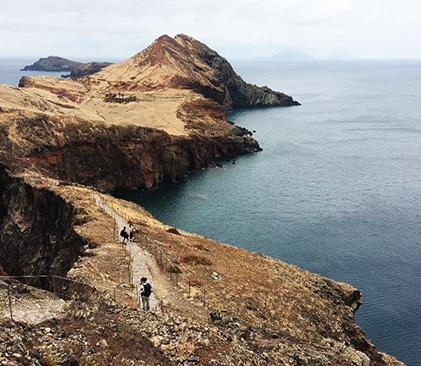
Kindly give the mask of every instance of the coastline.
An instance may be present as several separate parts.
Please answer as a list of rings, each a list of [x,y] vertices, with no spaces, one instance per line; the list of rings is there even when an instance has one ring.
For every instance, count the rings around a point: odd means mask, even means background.
[[[124,92],[138,93],[142,98],[130,99],[130,103],[111,103],[102,98],[110,86],[122,89],[119,72],[126,71],[132,62],[142,62],[162,47],[179,47],[165,37],[150,50],[122,65],[118,65],[77,82],[70,80],[56,80],[44,77],[22,79],[20,89],[0,87],[2,141],[1,162],[1,255],[5,272],[21,274],[40,273],[68,277],[88,284],[103,292],[101,296],[117,314],[122,336],[138,328],[141,317],[133,312],[127,320],[123,307],[137,307],[133,284],[127,274],[131,272],[131,258],[115,237],[119,230],[114,221],[92,200],[98,190],[111,191],[116,188],[149,188],[166,179],[177,180],[193,169],[201,169],[216,157],[232,156],[258,150],[257,142],[247,135],[238,135],[228,122],[222,106],[200,94],[175,90],[136,91],[145,85],[124,85]],[[150,322],[160,329],[158,334],[151,328],[143,333],[150,342],[148,348],[159,350],[173,362],[200,362],[205,365],[225,362],[220,355],[231,354],[229,362],[262,365],[292,361],[297,364],[319,362],[342,365],[352,362],[362,366],[370,362],[374,365],[397,365],[401,363],[377,351],[354,322],[354,312],[361,297],[357,290],[348,285],[338,283],[268,257],[226,245],[164,225],[136,205],[102,195],[116,212],[135,222],[141,235],[171,258],[171,265],[152,276],[158,288],[173,289],[160,297],[165,310]],[[155,126],[145,126],[145,120],[127,121],[131,109],[146,110],[154,105]],[[101,302],[91,298],[84,305],[101,321],[105,322],[97,308]],[[175,287],[165,281],[175,273],[182,273],[184,277]],[[120,297],[115,305],[112,301],[112,291],[123,283]],[[168,317],[174,319],[174,332],[168,334]],[[155,262],[162,262],[162,255],[154,253]],[[107,351],[95,351],[105,357],[112,357]],[[176,79],[182,89],[187,81]],[[256,286],[254,280],[257,276],[263,281]],[[51,326],[59,328],[64,325],[59,321]],[[168,113],[167,105],[172,105],[174,113]],[[71,314],[70,319],[78,318],[77,312]],[[176,42],[193,42],[187,38]],[[186,336],[189,341],[179,343]],[[123,114],[126,119],[116,119]]]

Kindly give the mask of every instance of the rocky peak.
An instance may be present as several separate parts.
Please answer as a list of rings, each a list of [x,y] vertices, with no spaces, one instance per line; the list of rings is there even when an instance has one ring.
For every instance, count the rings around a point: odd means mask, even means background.
[[[203,43],[189,36],[181,34],[174,38],[164,35],[155,40],[151,45],[128,60],[114,67],[124,69],[124,80],[130,84],[131,88],[144,89],[161,89],[165,88],[186,89],[191,89],[220,104],[226,109],[241,107],[290,106],[299,104],[290,97],[282,93],[273,91],[267,87],[262,88],[244,82],[242,78],[237,75],[228,61]]]

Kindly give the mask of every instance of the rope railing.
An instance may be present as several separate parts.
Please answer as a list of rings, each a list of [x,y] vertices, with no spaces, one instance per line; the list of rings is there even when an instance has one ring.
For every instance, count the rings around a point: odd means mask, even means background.
[[[165,271],[169,276],[169,278],[179,289],[180,281],[184,280],[185,283],[188,290],[188,294],[191,295],[191,288],[194,282],[188,277],[180,272],[177,271],[177,266],[160,247],[156,242],[145,234],[137,232],[136,235],[136,243],[140,243],[142,247],[153,255],[160,269]],[[98,206],[102,207],[115,221],[117,226],[114,230],[114,232],[117,238],[119,237],[119,230],[117,222],[119,217],[124,219],[126,222],[133,221],[127,215],[121,212],[117,213],[118,209],[117,206],[105,198],[103,198],[94,193],[93,198]],[[206,295],[204,289],[203,296],[203,302],[206,303]],[[109,207],[110,210],[105,210],[104,205]]]
[[[122,283],[108,288],[100,286],[94,286],[79,280],[55,275],[32,275],[10,276],[0,276],[0,286],[7,288],[8,304],[11,319],[13,320],[13,305],[12,296],[13,285],[4,281],[9,281],[13,280],[20,281],[24,280],[29,284],[34,284],[42,288],[52,292],[63,299],[68,299],[86,301],[96,295],[100,295],[101,291],[110,294],[116,302],[119,298],[118,293],[122,292],[127,299],[127,289],[121,289],[121,287],[133,285],[132,273],[129,262],[128,275],[128,284]],[[196,284],[194,280],[189,276],[180,272],[177,266],[157,243],[144,233],[137,232],[136,235],[136,245],[139,245],[153,256],[159,268],[167,274],[170,281],[174,284],[177,289],[184,289],[190,297],[192,293],[192,287]],[[118,220],[123,217],[125,221],[130,221],[129,217],[124,217],[117,212],[117,207],[110,201],[105,205],[102,198],[98,194],[93,194],[92,197],[97,205],[103,208],[115,221],[114,236],[119,240]],[[203,286],[192,300],[202,302],[205,307],[207,306],[207,298],[206,294],[207,290]],[[104,209],[104,205],[109,207],[109,211]],[[136,288],[136,297],[138,290],[137,285]],[[211,282],[207,286],[212,287]],[[163,306],[161,301],[161,308],[163,311]]]
[[[8,305],[11,318],[13,322],[13,304],[11,295],[15,284],[23,282],[27,285],[36,285],[39,280],[43,280],[43,287],[34,286],[51,292],[65,300],[69,300],[88,301],[88,300],[96,297],[101,298],[104,293],[109,294],[113,299],[115,301],[119,300],[118,294],[120,290],[125,296],[123,297],[127,299],[127,291],[119,289],[124,283],[108,288],[101,286],[95,286],[79,280],[55,275],[23,275],[19,276],[0,276],[0,287],[7,287]]]
[[[152,254],[159,268],[169,275],[169,281],[173,282],[176,288],[184,287],[190,297],[191,295],[193,285],[197,288],[196,292],[200,292],[193,297],[194,301],[202,302],[205,307],[208,305],[207,300],[207,290],[204,286],[199,289],[199,283],[189,276],[184,274],[179,271],[177,264],[173,262],[160,246],[152,239],[144,233],[138,232],[136,234],[136,242],[147,251]],[[119,229],[117,221],[121,218],[127,222],[132,221],[125,213],[121,212],[121,209],[110,200],[97,194],[93,193],[92,197],[98,206],[103,208],[105,212],[111,216],[115,221],[116,225],[114,231],[115,235],[119,241]],[[216,292],[220,289],[213,284],[209,281],[207,281],[207,287],[209,287]],[[228,303],[223,299],[219,298],[218,302],[222,302],[225,306]],[[181,286],[183,281],[186,286]],[[109,209],[104,208],[104,206],[108,207]]]
[[[7,292],[8,302],[10,314],[11,320],[14,321],[13,316],[12,302],[11,291],[11,285],[10,285],[5,282],[1,280],[0,281],[0,286],[2,286],[7,288]]]

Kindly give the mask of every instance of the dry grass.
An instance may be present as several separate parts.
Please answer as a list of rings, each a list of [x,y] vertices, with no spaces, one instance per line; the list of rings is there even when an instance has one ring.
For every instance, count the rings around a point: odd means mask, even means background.
[[[182,259],[183,263],[191,265],[201,265],[210,266],[212,263],[212,261],[207,258],[200,256],[194,255],[191,255],[187,256]]]

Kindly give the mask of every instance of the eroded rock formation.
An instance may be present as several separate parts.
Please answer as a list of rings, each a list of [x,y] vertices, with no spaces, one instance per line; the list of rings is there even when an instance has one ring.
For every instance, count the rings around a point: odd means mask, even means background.
[[[15,275],[34,274],[53,274],[65,276],[82,253],[87,242],[74,232],[74,226],[78,224],[77,220],[83,213],[74,208],[70,202],[66,202],[62,197],[49,190],[33,186],[24,182],[22,178],[10,176],[5,166],[0,166],[0,251],[1,265],[6,273]]]

